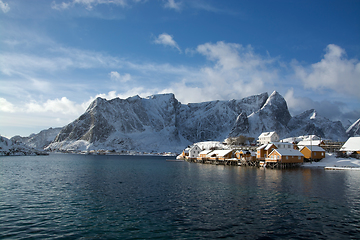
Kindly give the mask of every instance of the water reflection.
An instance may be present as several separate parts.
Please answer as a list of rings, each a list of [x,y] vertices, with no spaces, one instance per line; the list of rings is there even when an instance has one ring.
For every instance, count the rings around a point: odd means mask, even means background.
[[[359,192],[360,184],[360,172],[358,171],[347,171],[346,174],[346,181],[345,196],[347,200],[347,203],[351,209],[351,212],[356,216],[358,216],[356,220],[355,218],[354,221],[360,222],[360,196]]]
[[[325,171],[321,169],[295,169],[277,170],[227,166],[220,166],[182,162],[166,162],[164,158],[104,156],[59,155],[46,158],[11,158],[11,162],[0,158],[0,191],[5,194],[0,194],[0,228],[5,231],[0,232],[0,237],[11,236],[15,238],[28,237],[49,237],[60,236],[67,238],[159,238],[167,239],[176,238],[235,238],[242,239],[273,238],[300,238],[304,239],[329,238],[340,239],[344,237],[355,238],[359,232],[359,172]],[[40,236],[31,234],[40,230]]]

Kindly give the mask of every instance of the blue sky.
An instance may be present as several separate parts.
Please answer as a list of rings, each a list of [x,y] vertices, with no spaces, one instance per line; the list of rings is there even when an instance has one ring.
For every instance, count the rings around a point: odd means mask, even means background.
[[[0,0],[0,134],[9,137],[16,135],[26,136],[46,128],[64,126],[82,114],[90,102],[99,96],[109,99],[116,97],[125,98],[136,95],[144,97],[154,94],[172,92],[181,103],[238,99],[255,94],[277,91],[286,99],[292,116],[314,107],[321,115],[333,120],[354,121],[360,117],[360,1],[287,1],[189,0],[40,0],[33,1],[21,0]]]

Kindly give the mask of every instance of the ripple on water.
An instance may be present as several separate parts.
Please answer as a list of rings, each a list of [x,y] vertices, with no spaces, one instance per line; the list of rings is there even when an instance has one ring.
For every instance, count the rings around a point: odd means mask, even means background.
[[[360,204],[359,177],[353,173],[304,170],[283,171],[233,167],[226,167],[174,162],[167,162],[162,157],[106,156],[51,155],[43,158],[28,157],[1,158],[0,181],[0,220],[0,238],[25,239],[151,239],[198,239],[202,238],[269,239],[329,239],[356,238],[360,236],[359,206]],[[329,182],[337,184],[329,190]]]

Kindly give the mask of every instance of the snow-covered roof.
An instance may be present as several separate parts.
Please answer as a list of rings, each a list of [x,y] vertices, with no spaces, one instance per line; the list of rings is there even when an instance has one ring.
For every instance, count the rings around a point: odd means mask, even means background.
[[[321,145],[319,144],[323,141],[321,140],[314,140],[310,141],[301,141],[296,145],[303,146],[307,146],[314,145],[312,146],[317,145]]]
[[[293,144],[288,142],[274,142],[273,144],[277,147],[281,146],[279,145],[284,146],[293,146]]]
[[[261,145],[261,146],[256,149],[259,150],[260,150],[266,147],[267,145],[268,144],[265,144]]]
[[[222,143],[218,141],[206,141],[202,142],[198,142],[194,144],[196,145],[201,149],[206,149],[217,148],[224,149],[222,148],[227,148],[227,146]]]
[[[298,138],[286,138],[279,141],[282,142],[286,142],[291,143],[298,140],[296,139]]]
[[[272,143],[271,143],[267,144],[267,146],[265,148],[265,150],[269,150],[271,147],[272,146],[274,145],[276,148],[276,145]]]
[[[265,137],[269,137],[277,133],[274,131],[272,132],[266,132],[260,133],[262,134],[258,137],[260,138]]]
[[[350,137],[345,143],[340,150],[341,151],[360,151],[360,137]]]
[[[301,146],[299,150],[300,151],[304,149],[306,147],[310,150],[314,152],[315,151],[319,152],[320,151],[326,152],[325,151],[325,150],[319,146],[308,145],[306,146]]]
[[[196,149],[196,148],[200,149],[201,148],[197,145],[195,145],[191,147],[190,146],[190,150]]]
[[[223,157],[232,151],[233,150],[215,150],[208,154],[208,157],[210,157],[214,155],[216,155],[218,157]]]
[[[211,150],[204,150],[200,152],[199,155],[202,154],[206,154],[206,155],[210,153],[211,152],[213,151]]]
[[[271,155],[274,151],[278,152],[281,156],[304,156],[300,151],[293,149],[275,149],[268,155]]]
[[[290,143],[295,141],[297,142],[304,141],[308,141],[312,140],[312,141],[316,140],[320,140],[320,138],[318,136],[314,135],[306,135],[302,136],[292,137],[286,138],[281,140],[281,142],[290,142]]]

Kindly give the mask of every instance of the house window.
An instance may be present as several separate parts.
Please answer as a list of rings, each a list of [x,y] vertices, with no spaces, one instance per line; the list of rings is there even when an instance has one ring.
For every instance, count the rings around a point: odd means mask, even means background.
[[[299,155],[298,157],[299,161],[301,158]]]
[[[286,159],[288,159],[288,156],[286,156]]]
[[[323,151],[321,155],[324,156],[324,155]]]
[[[316,152],[314,152],[314,156],[316,156]]]

